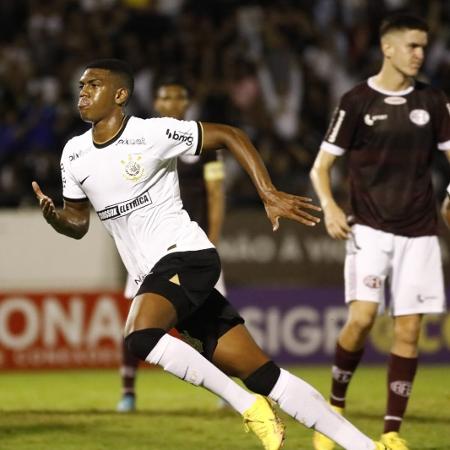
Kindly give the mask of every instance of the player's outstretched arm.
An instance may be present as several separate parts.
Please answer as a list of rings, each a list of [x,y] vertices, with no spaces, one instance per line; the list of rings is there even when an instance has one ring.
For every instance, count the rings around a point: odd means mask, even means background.
[[[57,232],[76,239],[81,239],[87,232],[89,228],[90,210],[89,201],[75,202],[64,201],[64,206],[62,210],[57,210],[51,198],[43,194],[37,182],[33,181],[32,186],[38,200],[44,218]]]
[[[310,173],[311,180],[319,199],[324,212],[325,225],[328,233],[333,239],[347,239],[351,230],[347,222],[346,216],[343,210],[336,203],[332,194],[330,176],[331,169],[337,157],[324,150],[320,150],[317,156]]]
[[[223,148],[229,150],[251,178],[265,207],[267,215],[272,224],[273,230],[277,230],[279,226],[279,218],[287,218],[301,223],[308,226],[314,226],[321,220],[304,210],[309,210],[320,211],[319,207],[312,204],[310,198],[301,197],[278,191],[273,185],[266,168],[258,152],[251,142],[247,135],[241,130],[227,125],[206,123],[202,123],[203,129],[203,150],[217,150]]]

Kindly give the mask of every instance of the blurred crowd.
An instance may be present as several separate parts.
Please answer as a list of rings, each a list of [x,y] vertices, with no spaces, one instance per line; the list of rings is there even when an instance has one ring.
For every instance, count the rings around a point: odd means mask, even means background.
[[[183,79],[191,89],[195,100],[188,118],[227,123],[243,128],[259,148],[277,187],[297,193],[311,194],[308,173],[326,129],[332,111],[341,95],[355,84],[376,72],[380,65],[377,29],[383,16],[394,11],[407,10],[426,18],[431,28],[431,38],[422,77],[450,94],[450,2],[446,0],[280,0],[274,1],[214,0],[15,0],[0,2],[0,207],[14,207],[35,204],[30,180],[37,179],[45,191],[61,204],[60,154],[66,139],[89,128],[79,118],[76,108],[79,77],[85,64],[97,58],[114,57],[126,59],[135,70],[136,88],[127,112],[144,117],[152,115],[153,89],[159,78],[169,75]],[[247,206],[256,202],[256,194],[246,175],[230,158],[226,158],[227,176],[227,196],[230,207]],[[445,159],[437,157],[434,170],[436,187],[441,197],[450,176]],[[335,188],[345,196],[345,174],[339,165],[334,177]]]

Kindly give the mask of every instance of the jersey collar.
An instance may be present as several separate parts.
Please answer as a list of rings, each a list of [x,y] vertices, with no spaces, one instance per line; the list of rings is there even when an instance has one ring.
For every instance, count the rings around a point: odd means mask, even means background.
[[[367,82],[368,86],[372,89],[382,94],[389,96],[403,96],[408,94],[413,91],[415,87],[414,84],[407,88],[403,90],[397,91],[391,91],[383,89],[377,86],[374,81],[375,77],[370,77]]]
[[[92,140],[93,141],[93,145],[97,148],[104,148],[110,145],[116,141],[118,139],[119,139],[125,129],[128,122],[131,116],[125,116],[125,117],[120,128],[116,134],[109,140],[103,143],[99,144]]]

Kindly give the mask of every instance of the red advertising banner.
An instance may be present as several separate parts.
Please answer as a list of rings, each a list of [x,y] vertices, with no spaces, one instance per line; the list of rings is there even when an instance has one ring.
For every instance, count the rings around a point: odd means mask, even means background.
[[[102,293],[50,293],[36,294],[4,293],[0,294],[0,370],[9,369],[35,369],[91,367],[118,367],[120,363],[120,351],[123,333],[123,326],[130,303],[119,293]]]

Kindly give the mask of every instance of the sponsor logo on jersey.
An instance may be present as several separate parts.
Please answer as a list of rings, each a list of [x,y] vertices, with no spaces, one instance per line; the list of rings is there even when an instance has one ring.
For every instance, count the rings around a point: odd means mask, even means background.
[[[333,143],[336,141],[337,135],[344,119],[346,114],[347,113],[343,110],[339,110],[335,109],[334,117],[332,123],[334,122],[334,124],[331,129],[329,136],[327,140],[329,143]]]
[[[407,398],[410,396],[412,389],[412,383],[409,381],[394,381],[390,383],[390,389],[396,394],[403,397]]]
[[[382,281],[380,277],[372,275],[367,275],[363,280],[364,284],[368,287],[372,289],[378,289],[381,287],[382,283]]]
[[[126,161],[121,160],[121,162],[124,167],[124,171],[123,176],[128,180],[132,181],[136,181],[140,180],[143,176],[145,172],[144,168],[139,162],[142,158],[141,154],[128,154],[128,160]]]
[[[139,196],[129,200],[113,205],[109,206],[103,210],[97,212],[99,219],[103,221],[117,218],[121,216],[127,215],[147,205],[152,204],[152,201],[148,192],[146,192]]]
[[[71,162],[79,158],[80,157],[79,153],[71,153],[73,154],[69,155],[69,161]]]
[[[415,109],[410,112],[409,117],[411,121],[415,124],[419,126],[423,126],[427,124],[430,120],[430,116],[428,112],[422,109]]]
[[[168,138],[178,142],[187,143],[189,146],[193,144],[193,137],[192,133],[188,132],[179,132],[181,131],[167,129],[166,131],[166,135]]]
[[[131,138],[120,138],[116,143],[116,145],[144,145],[146,144],[145,137],[140,137],[142,138],[135,138],[137,139]]]
[[[398,96],[389,96],[391,97],[386,97],[384,100],[385,103],[391,105],[402,105],[406,103],[407,102],[406,98]]]
[[[383,114],[375,115],[366,114],[364,117],[364,121],[366,125],[371,126],[373,126],[374,125],[376,121],[380,121],[385,120],[389,117],[388,116],[387,114]]]

